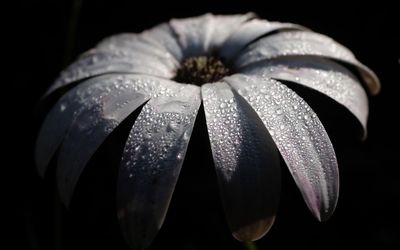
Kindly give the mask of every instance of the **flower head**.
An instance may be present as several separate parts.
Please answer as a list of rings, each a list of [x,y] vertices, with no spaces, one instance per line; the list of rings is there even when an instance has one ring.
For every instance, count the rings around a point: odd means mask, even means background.
[[[279,152],[289,169],[308,207],[318,220],[327,220],[334,211],[338,199],[339,180],[336,156],[329,138],[318,117],[305,101],[281,81],[289,81],[318,91],[347,108],[358,120],[366,133],[368,102],[364,87],[372,94],[379,93],[379,81],[372,71],[358,61],[350,51],[330,38],[295,24],[274,22],[257,19],[253,14],[224,16],[207,14],[196,18],[175,19],[138,34],[120,34],[106,39],[80,57],[65,70],[45,94],[45,98],[60,90],[67,90],[50,111],[44,121],[37,140],[36,160],[40,175],[44,174],[51,158],[57,153],[57,170],[58,186],[62,200],[68,205],[81,173],[93,154],[116,127],[135,110],[141,109],[127,139],[119,171],[117,195],[117,212],[123,234],[132,247],[140,249],[149,245],[162,225],[179,175],[199,108],[203,105],[214,162],[227,221],[234,236],[239,240],[255,240],[267,233],[274,221],[279,201],[280,183]]]

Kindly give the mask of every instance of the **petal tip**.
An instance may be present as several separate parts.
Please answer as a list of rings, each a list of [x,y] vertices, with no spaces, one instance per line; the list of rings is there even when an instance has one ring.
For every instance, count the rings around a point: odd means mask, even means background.
[[[314,216],[316,217],[319,222],[324,222],[330,219],[332,215],[333,215],[336,208],[337,200],[337,198],[335,202],[331,207],[325,208],[321,208],[321,209],[317,211],[313,211]]]
[[[239,241],[243,242],[248,241],[255,241],[261,238],[268,233],[272,226],[274,222],[275,218],[275,216],[270,216],[272,217],[265,218],[257,221],[251,224],[243,226],[237,229],[233,230],[232,229],[232,233],[233,237]]]

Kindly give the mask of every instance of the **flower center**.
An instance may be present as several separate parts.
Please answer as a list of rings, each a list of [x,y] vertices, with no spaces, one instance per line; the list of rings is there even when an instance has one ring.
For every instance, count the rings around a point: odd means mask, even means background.
[[[223,64],[222,61],[214,57],[200,56],[198,57],[191,57],[187,59],[182,63],[175,76],[173,80],[178,81],[176,82],[195,84],[199,86],[205,83],[210,83],[218,81],[224,77],[230,74],[230,69]]]

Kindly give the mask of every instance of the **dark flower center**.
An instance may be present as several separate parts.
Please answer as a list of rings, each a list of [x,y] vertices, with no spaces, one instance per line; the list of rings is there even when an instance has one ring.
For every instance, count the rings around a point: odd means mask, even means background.
[[[187,59],[182,63],[175,76],[173,80],[183,83],[195,84],[199,86],[205,83],[209,83],[216,82],[226,76],[230,75],[230,69],[224,65],[222,61],[214,57],[201,56],[197,57],[192,57]]]

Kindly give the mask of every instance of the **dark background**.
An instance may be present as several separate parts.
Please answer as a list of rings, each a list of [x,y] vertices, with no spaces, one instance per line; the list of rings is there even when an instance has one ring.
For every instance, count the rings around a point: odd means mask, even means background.
[[[43,181],[37,176],[33,161],[33,151],[35,139],[42,115],[34,111],[40,96],[49,86],[60,71],[78,55],[106,36],[121,32],[138,32],[175,17],[185,17],[210,12],[222,14],[254,12],[264,19],[298,23],[332,37],[352,50],[359,60],[374,70],[382,81],[382,91],[378,96],[370,98],[369,138],[363,143],[356,139],[354,120],[346,113],[335,116],[339,108],[330,103],[325,103],[312,93],[304,93],[311,105],[316,110],[331,136],[338,157],[341,181],[340,196],[337,211],[327,223],[318,223],[308,211],[287,170],[283,172],[282,198],[277,220],[269,234],[256,243],[259,249],[272,249],[295,247],[314,249],[319,248],[358,247],[400,248],[400,184],[398,156],[399,151],[398,118],[399,52],[400,23],[397,17],[396,8],[380,1],[371,3],[360,1],[306,3],[299,1],[295,4],[284,1],[187,1],[182,3],[146,1],[21,1],[2,7],[3,23],[6,27],[4,54],[12,54],[8,60],[5,75],[13,77],[3,84],[4,118],[3,142],[6,147],[4,161],[2,165],[6,199],[3,228],[7,231],[3,247],[10,243],[11,249],[127,249],[120,235],[114,211],[115,170],[105,163],[117,163],[120,140],[108,140],[92,160],[79,185],[70,210],[66,210],[59,202],[55,190],[53,168]],[[204,126],[196,126],[197,134],[193,139],[188,153],[192,160],[186,160],[166,221],[154,244],[153,249],[244,249],[241,244],[233,240],[224,221],[215,184],[215,177],[204,137]],[[118,138],[129,130],[129,120],[117,132],[114,137]],[[333,109],[321,113],[320,107]]]

